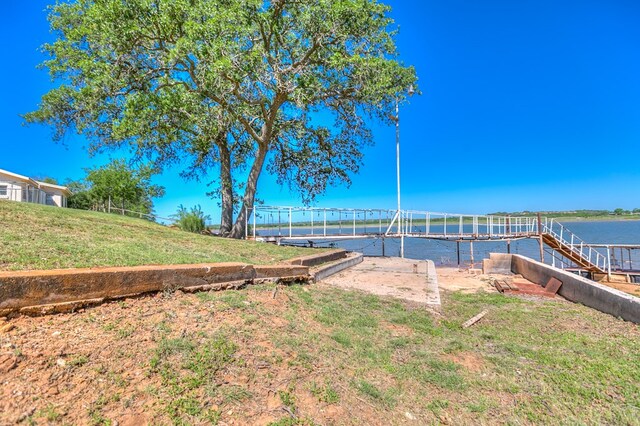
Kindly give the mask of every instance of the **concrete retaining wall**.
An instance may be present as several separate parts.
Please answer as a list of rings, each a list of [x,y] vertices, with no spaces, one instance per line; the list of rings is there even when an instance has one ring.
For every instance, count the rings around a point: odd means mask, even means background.
[[[199,291],[238,288],[248,284],[268,281],[289,282],[310,280],[310,267],[344,258],[348,255],[345,250],[337,249],[292,259],[283,264],[271,265],[251,265],[240,263],[225,263],[178,265],[159,265],[128,267],[116,267],[36,271],[0,272],[0,317],[16,313],[33,314],[43,314],[68,311],[84,306],[98,304],[108,300],[139,295],[146,293],[169,290]]]
[[[337,260],[347,257],[347,251],[343,249],[335,249],[331,250],[306,256],[299,257],[288,260],[286,263],[292,265],[299,265],[311,267],[319,265],[327,262],[331,262]]]
[[[356,265],[363,261],[363,254],[359,253],[353,253],[345,258],[329,263],[320,267],[315,268],[310,272],[315,282],[320,281],[343,270]]]
[[[492,253],[489,260],[495,260],[495,263],[489,262],[485,273],[497,273],[503,263],[509,258],[511,259],[511,271],[522,276],[527,279],[544,287],[552,277],[561,281],[562,285],[557,293],[571,301],[585,305],[598,310],[635,323],[640,323],[640,298],[631,295],[595,282],[572,273],[545,264],[520,255],[496,254]],[[498,265],[494,271],[488,268],[494,265]]]
[[[256,266],[239,263],[218,263],[214,264],[174,265],[80,269],[16,272],[0,272],[0,317],[16,312],[31,314],[63,311],[75,308],[84,304],[94,304],[111,299],[133,296],[151,292],[182,289],[206,289],[236,287],[256,281],[279,279],[287,281],[310,278],[308,266],[294,265]]]
[[[511,270],[512,259],[510,254],[490,253],[490,259],[483,259],[483,273],[510,274]]]

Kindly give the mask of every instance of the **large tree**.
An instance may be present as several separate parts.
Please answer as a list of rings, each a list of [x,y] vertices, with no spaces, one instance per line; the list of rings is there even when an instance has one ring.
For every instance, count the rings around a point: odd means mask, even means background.
[[[48,17],[58,40],[44,47],[52,58],[44,63],[60,86],[44,95],[39,110],[26,115],[26,121],[52,124],[58,139],[70,128],[89,137],[94,151],[129,145],[137,156],[150,158],[158,167],[189,158],[190,164],[183,173],[194,177],[216,170],[223,209],[222,231],[236,237],[243,235],[247,214],[254,206],[258,180],[265,166],[281,182],[299,191],[306,203],[325,190],[330,183],[350,182],[349,174],[357,172],[362,160],[362,147],[373,141],[365,120],[372,118],[388,123],[391,106],[416,79],[415,71],[397,61],[389,7],[374,0],[78,0],[53,6]],[[238,215],[232,227],[234,206],[238,204]]]

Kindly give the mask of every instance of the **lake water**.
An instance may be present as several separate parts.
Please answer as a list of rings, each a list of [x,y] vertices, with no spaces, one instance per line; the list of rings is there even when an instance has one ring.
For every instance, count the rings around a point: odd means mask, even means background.
[[[562,224],[587,243],[600,244],[633,244],[640,245],[640,221],[628,221],[568,222]],[[405,238],[405,257],[418,260],[429,259],[440,265],[457,265],[456,243],[452,241],[429,240],[418,238]],[[319,246],[333,246],[364,253],[369,256],[382,256],[382,240],[374,238],[347,240],[330,240],[318,238],[313,241]],[[492,252],[507,253],[507,243],[503,241],[499,242],[491,241],[477,241],[473,243],[473,260],[478,264]],[[523,255],[538,260],[540,256],[538,239],[524,239],[511,242],[511,253]],[[398,256],[400,249],[400,240],[396,238],[385,238],[385,255],[390,256]],[[471,256],[470,246],[469,242],[462,242],[460,246],[461,263],[465,264],[469,263]],[[635,269],[640,269],[640,250],[631,250],[631,263]],[[624,249],[625,266],[629,265],[628,252]],[[550,254],[545,252],[545,263],[552,263]],[[620,261],[621,254],[617,251],[614,256]],[[451,233],[457,232],[457,227],[452,225]],[[424,227],[414,227],[418,231],[424,231]],[[432,232],[437,232],[432,225]]]

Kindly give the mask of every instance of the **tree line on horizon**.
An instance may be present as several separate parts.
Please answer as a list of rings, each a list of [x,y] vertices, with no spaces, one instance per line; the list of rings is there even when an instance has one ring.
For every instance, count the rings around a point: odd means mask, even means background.
[[[631,210],[621,208],[617,208],[613,210],[606,210],[602,209],[598,210],[588,209],[573,210],[567,211],[531,211],[509,212],[501,212],[489,213],[489,215],[496,215],[505,216],[509,215],[514,216],[529,216],[538,214],[547,215],[573,217],[589,217],[613,215],[617,216],[635,214],[640,214],[640,208],[635,208]]]
[[[350,176],[362,166],[363,147],[374,143],[368,122],[394,123],[394,104],[404,101],[407,89],[417,83],[415,69],[400,63],[394,39],[396,31],[388,6],[376,0],[175,0],[168,2],[141,0],[78,0],[57,3],[49,8],[49,23],[57,40],[42,47],[50,57],[42,64],[59,85],[44,95],[37,110],[24,115],[26,123],[40,123],[52,127],[56,141],[72,130],[90,140],[90,153],[129,148],[134,158],[159,172],[169,165],[181,164],[183,178],[211,180],[214,195],[220,199],[222,214],[220,232],[226,236],[242,238],[249,213],[257,199],[259,178],[265,170],[277,177],[277,182],[297,192],[304,203],[310,203],[330,185],[350,184]]]

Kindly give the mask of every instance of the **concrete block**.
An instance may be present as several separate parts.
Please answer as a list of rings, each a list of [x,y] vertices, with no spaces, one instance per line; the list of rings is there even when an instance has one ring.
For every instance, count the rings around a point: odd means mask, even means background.
[[[331,262],[336,260],[345,258],[347,255],[347,251],[343,249],[337,249],[310,255],[294,258],[286,262],[287,263],[293,265],[301,265],[310,267],[319,265],[324,263]]]
[[[355,253],[350,256],[346,258],[335,261],[325,265],[323,265],[318,268],[313,268],[312,273],[313,277],[316,282],[322,280],[343,270],[356,265],[363,261],[363,255],[360,253]]]
[[[309,266],[293,265],[258,265],[254,266],[255,272],[255,278],[260,279],[269,278],[309,276]]]
[[[508,275],[512,273],[512,268],[511,261],[512,263],[511,255],[507,254],[494,253],[490,253],[490,259],[483,259],[483,263],[482,268],[484,274],[497,274]]]

